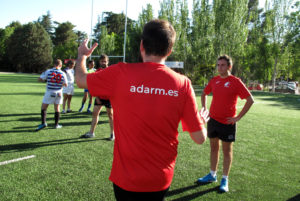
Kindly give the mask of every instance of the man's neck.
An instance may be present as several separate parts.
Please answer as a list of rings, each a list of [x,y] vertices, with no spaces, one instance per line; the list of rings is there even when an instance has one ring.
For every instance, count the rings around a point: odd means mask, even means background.
[[[143,59],[143,62],[150,62],[164,64],[164,63],[166,59],[166,57],[159,56],[149,55],[145,55]]]

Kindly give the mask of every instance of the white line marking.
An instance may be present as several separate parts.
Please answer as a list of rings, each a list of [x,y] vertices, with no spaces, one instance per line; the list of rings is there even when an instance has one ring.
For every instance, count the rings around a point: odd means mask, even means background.
[[[36,157],[34,156],[36,155],[31,155],[29,156],[28,156],[20,158],[10,160],[6,161],[0,162],[0,165],[5,165],[10,163],[17,162],[19,161],[28,159]]]

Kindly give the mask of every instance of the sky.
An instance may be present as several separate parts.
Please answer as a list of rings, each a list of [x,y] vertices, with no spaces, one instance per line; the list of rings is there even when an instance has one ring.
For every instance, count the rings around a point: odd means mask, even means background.
[[[4,28],[12,22],[14,21],[18,21],[22,24],[35,21],[40,17],[47,14],[49,10],[53,21],[56,21],[61,23],[69,21],[77,27],[73,29],[86,32],[89,36],[91,32],[91,27],[94,27],[97,22],[98,16],[100,16],[102,12],[126,13],[126,0],[0,0],[0,28]],[[142,11],[142,8],[146,8],[146,5],[150,3],[152,5],[154,12],[154,17],[158,17],[158,12],[161,0],[127,0],[128,4],[127,9],[127,14],[130,19],[137,20],[139,15]],[[193,0],[188,0],[189,11],[191,11]],[[260,0],[260,5],[263,5],[262,0]]]

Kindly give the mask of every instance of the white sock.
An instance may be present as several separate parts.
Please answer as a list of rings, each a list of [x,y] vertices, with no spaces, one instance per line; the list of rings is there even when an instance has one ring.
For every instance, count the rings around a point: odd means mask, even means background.
[[[228,179],[228,176],[224,175],[223,174],[222,178],[227,179]]]
[[[213,177],[215,177],[217,172],[218,171],[215,171],[211,170],[210,173]]]

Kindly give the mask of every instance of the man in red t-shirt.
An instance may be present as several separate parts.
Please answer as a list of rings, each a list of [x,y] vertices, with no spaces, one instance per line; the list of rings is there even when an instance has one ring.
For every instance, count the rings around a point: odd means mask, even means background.
[[[87,87],[93,96],[99,96],[110,100],[114,111],[113,115],[115,136],[114,155],[110,179],[113,183],[116,200],[163,200],[171,184],[177,155],[178,137],[178,126],[181,120],[184,131],[188,131],[192,139],[200,145],[206,140],[206,131],[203,119],[206,119],[207,115],[199,113],[194,92],[190,80],[186,77],[175,72],[163,64],[171,52],[176,36],[175,30],[169,22],[162,20],[152,20],[145,25],[140,46],[140,52],[144,63],[118,63],[98,72],[86,75],[85,64],[87,57],[91,55],[97,44],[93,45],[90,49],[86,46],[87,40],[78,48],[78,58],[76,68],[76,82],[79,87],[83,88]]]
[[[110,101],[106,99],[101,99],[100,97],[96,97],[94,101],[94,107],[92,115],[92,120],[90,128],[90,131],[80,136],[82,138],[91,138],[95,137],[95,134],[94,133],[99,120],[99,115],[103,105],[104,106],[105,106],[108,118],[109,118],[110,130],[110,135],[109,140],[113,141],[114,139],[113,120],[113,110]],[[109,61],[109,57],[105,54],[101,54],[99,60],[99,68],[95,72],[100,71],[108,67]]]
[[[248,111],[254,102],[253,97],[240,79],[232,75],[231,76],[232,63],[232,59],[226,55],[218,57],[217,66],[219,75],[211,79],[205,88],[202,94],[201,99],[202,106],[206,112],[207,108],[207,95],[211,93],[213,94],[212,102],[210,108],[210,119],[208,122],[208,136],[210,140],[210,145],[211,149],[210,156],[210,164],[211,172],[207,175],[198,179],[198,183],[216,182],[217,178],[216,174],[219,158],[220,139],[222,141],[223,157],[223,176],[221,181],[220,190],[221,192],[225,192],[229,191],[228,182],[228,177],[233,157],[233,142],[235,141],[236,127],[236,122],[240,120]],[[236,110],[237,100],[238,96],[242,99],[246,99],[246,103],[240,113],[236,117]]]

